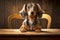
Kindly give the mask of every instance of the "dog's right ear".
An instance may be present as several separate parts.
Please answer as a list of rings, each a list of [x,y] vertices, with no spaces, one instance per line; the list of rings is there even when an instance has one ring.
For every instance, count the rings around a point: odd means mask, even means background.
[[[26,18],[27,16],[27,10],[26,12],[27,8],[26,9],[27,5],[28,4],[24,4],[24,5],[21,11],[19,11],[19,12],[23,18]]]

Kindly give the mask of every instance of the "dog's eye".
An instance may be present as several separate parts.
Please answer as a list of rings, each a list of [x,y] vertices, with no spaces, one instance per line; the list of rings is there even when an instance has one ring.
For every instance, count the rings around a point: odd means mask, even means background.
[[[28,8],[30,8],[29,5]]]

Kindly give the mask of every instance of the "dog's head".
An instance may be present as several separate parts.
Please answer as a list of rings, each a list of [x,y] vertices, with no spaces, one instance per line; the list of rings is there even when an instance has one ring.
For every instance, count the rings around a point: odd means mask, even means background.
[[[27,3],[29,4],[24,4],[24,5],[21,11],[20,10],[20,14],[25,18],[28,17],[32,18],[36,17],[41,18],[43,13],[45,12],[41,9],[41,8],[39,4],[31,3]]]

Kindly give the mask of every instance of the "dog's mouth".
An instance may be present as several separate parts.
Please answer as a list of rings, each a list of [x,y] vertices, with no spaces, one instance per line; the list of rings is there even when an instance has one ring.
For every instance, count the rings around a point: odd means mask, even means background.
[[[36,16],[37,15],[30,15],[29,18],[34,19]]]
[[[32,15],[28,16],[31,18],[34,18],[34,16]]]

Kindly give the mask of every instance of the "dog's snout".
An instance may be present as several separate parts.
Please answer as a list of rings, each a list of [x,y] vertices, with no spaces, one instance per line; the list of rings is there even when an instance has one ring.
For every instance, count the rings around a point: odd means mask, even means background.
[[[31,12],[32,16],[34,13],[35,12]]]

